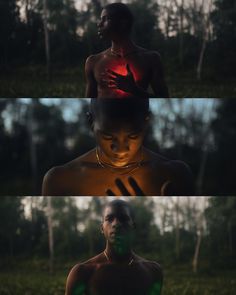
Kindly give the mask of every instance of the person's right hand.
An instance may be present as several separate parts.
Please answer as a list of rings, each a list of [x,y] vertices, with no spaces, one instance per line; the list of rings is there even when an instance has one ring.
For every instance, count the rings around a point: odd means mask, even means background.
[[[142,190],[136,181],[133,177],[129,176],[128,179],[128,181],[130,185],[134,191],[135,192],[135,196],[145,196],[144,192]],[[128,190],[120,178],[116,178],[115,181],[116,185],[121,193],[120,196],[132,196],[132,195]],[[107,195],[110,196],[116,196],[116,195],[111,189],[107,189],[106,192]]]

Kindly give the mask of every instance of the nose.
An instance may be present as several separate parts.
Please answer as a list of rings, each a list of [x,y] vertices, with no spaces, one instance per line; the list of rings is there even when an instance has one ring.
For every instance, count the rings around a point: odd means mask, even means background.
[[[97,27],[100,28],[102,23],[101,19],[100,21],[99,19],[97,22]]]
[[[112,141],[111,147],[112,151],[118,154],[124,154],[128,152],[129,150],[129,142],[127,141],[114,141],[113,143]]]
[[[114,218],[113,223],[112,221],[112,226],[113,228],[117,228],[120,227],[121,224],[119,219],[118,218]]]

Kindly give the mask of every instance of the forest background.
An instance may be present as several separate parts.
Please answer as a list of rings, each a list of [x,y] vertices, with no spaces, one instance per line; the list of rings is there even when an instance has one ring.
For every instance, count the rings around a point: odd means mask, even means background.
[[[236,284],[236,217],[236,197],[143,197],[129,198],[123,198],[130,202],[134,208],[136,224],[134,246],[134,251],[147,259],[158,261],[162,266],[164,273],[164,280],[163,295],[177,295],[181,294],[192,295],[234,295]],[[34,295],[64,295],[65,282],[69,271],[76,263],[84,261],[104,250],[104,238],[100,231],[100,227],[103,205],[112,198],[84,197],[1,197],[0,208],[0,295]]]
[[[54,166],[62,165],[95,147],[96,144],[85,114],[89,109],[89,99],[0,99],[0,160],[1,164],[0,179],[0,195],[40,195],[43,177],[48,170]],[[184,160],[190,167],[194,175],[196,195],[236,195],[235,169],[236,165],[236,115],[236,100],[230,99],[151,99],[150,106],[152,114],[149,129],[145,141],[146,147],[171,159]]]
[[[9,0],[0,2],[0,97],[84,97],[85,89],[84,66],[87,57],[107,48],[111,45],[99,39],[97,33],[97,23],[104,5],[113,1],[94,0],[90,1],[58,0]],[[156,50],[161,54],[166,73],[167,83],[170,89],[171,97],[236,97],[236,82],[236,8],[234,0],[131,0],[123,2],[129,4],[135,18],[133,37],[134,41],[139,45],[152,50]]]

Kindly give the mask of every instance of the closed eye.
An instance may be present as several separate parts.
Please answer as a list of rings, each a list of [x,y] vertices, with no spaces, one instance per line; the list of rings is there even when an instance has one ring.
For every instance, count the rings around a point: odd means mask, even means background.
[[[105,133],[102,132],[101,134],[103,138],[103,139],[108,140],[112,140],[113,138],[113,136],[111,134]]]
[[[138,133],[133,133],[135,134],[130,134],[129,137],[131,139],[137,139],[138,138],[140,134]]]

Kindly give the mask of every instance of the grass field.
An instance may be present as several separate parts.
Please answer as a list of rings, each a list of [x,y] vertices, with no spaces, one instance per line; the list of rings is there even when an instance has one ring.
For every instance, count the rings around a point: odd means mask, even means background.
[[[41,66],[36,66],[21,68],[0,75],[0,97],[4,98],[29,97],[84,97],[85,93],[85,88],[84,65],[71,68],[57,68],[52,71],[52,77],[50,81],[48,81],[45,67]],[[236,81],[232,80],[218,81],[209,79],[206,81],[196,81],[194,73],[179,73],[167,78],[167,84],[169,88],[171,97],[181,97],[179,98],[198,97],[225,98],[229,97],[236,98]]]
[[[234,295],[236,288],[236,279],[235,272],[224,272],[211,275],[201,274],[195,275],[190,272],[176,270],[175,272],[171,271],[171,272],[165,271],[164,282],[162,295]],[[53,275],[49,275],[46,271],[24,271],[0,272],[0,294],[3,295],[64,295],[66,277],[69,270],[57,272]]]

